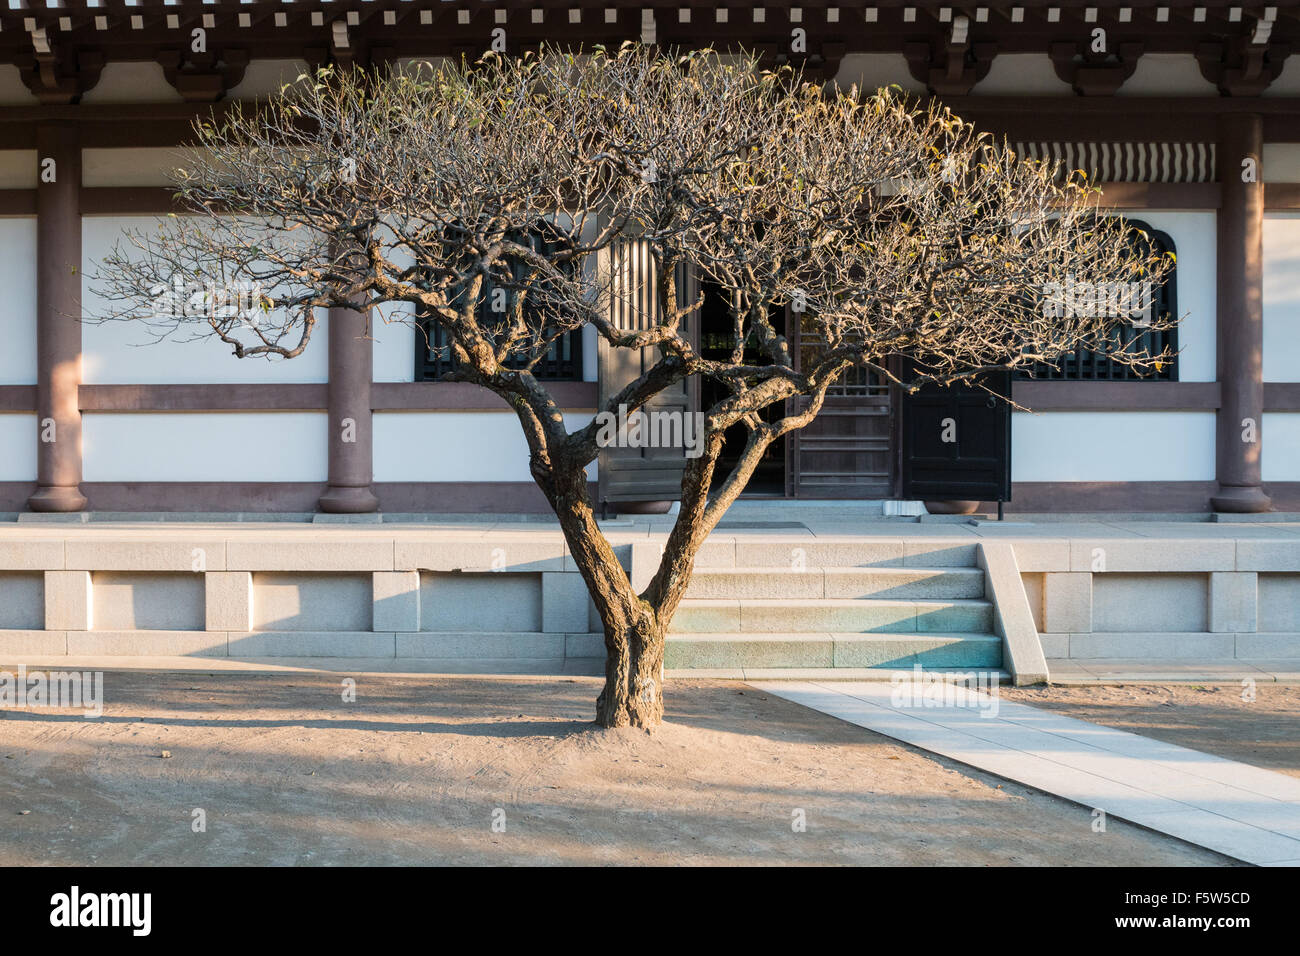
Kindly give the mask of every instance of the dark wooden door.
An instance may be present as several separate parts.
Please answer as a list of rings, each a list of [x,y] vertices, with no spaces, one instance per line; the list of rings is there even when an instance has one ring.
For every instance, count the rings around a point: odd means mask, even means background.
[[[1010,373],[1000,372],[986,375],[977,383],[959,383],[944,387],[929,384],[903,399],[902,497],[917,500],[1010,501],[1010,405],[1001,396],[1010,397]]]
[[[818,417],[790,438],[789,494],[797,498],[874,499],[894,496],[892,387],[876,373],[859,367],[847,370],[831,388]],[[800,363],[810,360],[822,343],[805,323],[788,322],[787,327],[796,330],[796,354]],[[792,399],[793,411],[807,408],[807,399]]]

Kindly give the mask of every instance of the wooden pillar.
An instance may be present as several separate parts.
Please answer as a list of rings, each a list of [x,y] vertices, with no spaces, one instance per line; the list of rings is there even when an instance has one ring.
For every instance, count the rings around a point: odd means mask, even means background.
[[[319,508],[326,513],[369,513],[378,509],[378,501],[372,490],[373,466],[372,462],[373,440],[371,401],[371,386],[373,363],[372,343],[365,316],[350,309],[333,308],[329,310],[328,459],[328,487],[319,500]]]
[[[82,478],[81,419],[77,394],[81,379],[81,225],[79,201],[81,182],[81,156],[78,127],[73,123],[41,123],[35,132],[38,157],[37,214],[37,337],[38,489],[27,503],[34,512],[71,512],[83,509],[87,501],[78,488]]]
[[[1222,201],[1217,218],[1217,375],[1221,389],[1222,403],[1217,416],[1217,493],[1211,498],[1215,511],[1246,513],[1269,511],[1272,505],[1261,484],[1263,393],[1262,351],[1263,341],[1262,287],[1263,277],[1263,247],[1262,238],[1264,199],[1260,171],[1262,147],[1262,118],[1259,114],[1223,113],[1219,118],[1216,158]]]

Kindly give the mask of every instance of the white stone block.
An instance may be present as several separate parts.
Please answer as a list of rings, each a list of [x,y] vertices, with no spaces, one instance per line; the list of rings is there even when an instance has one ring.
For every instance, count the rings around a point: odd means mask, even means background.
[[[1257,626],[1258,594],[1258,575],[1253,572],[1216,572],[1210,574],[1209,611],[1209,629],[1213,632],[1254,632]]]
[[[85,570],[71,571],[45,571],[44,591],[45,603],[45,626],[46,630],[87,631],[93,627],[93,596],[91,574]]]
[[[376,631],[410,632],[420,630],[420,574],[416,571],[399,571],[395,572],[374,572],[373,577],[373,626]]]
[[[586,628],[588,615],[588,592],[584,579],[577,572],[547,572],[542,574],[542,604],[543,632],[549,633],[582,631]]]
[[[205,626],[208,631],[248,631],[252,629],[252,604],[253,600],[252,573],[245,571],[210,571],[205,576]]]
[[[1085,572],[1056,572],[1044,574],[1043,603],[1043,631],[1053,633],[1092,632],[1092,574]]]

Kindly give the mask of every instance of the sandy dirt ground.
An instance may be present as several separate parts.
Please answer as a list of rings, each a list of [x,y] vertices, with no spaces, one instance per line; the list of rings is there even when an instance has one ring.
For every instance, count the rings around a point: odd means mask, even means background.
[[[358,677],[356,703],[342,701],[341,675],[221,675],[110,672],[105,675],[106,711],[95,721],[67,711],[0,711],[0,864],[606,864],[1225,865],[1231,860],[1112,819],[1105,833],[1093,833],[1089,809],[948,762],[764,693],[760,687],[708,681],[671,681],[667,723],[653,735],[633,730],[602,732],[589,725],[598,684],[592,679],[563,680]],[[204,811],[206,832],[194,832],[195,809]]]
[[[1256,683],[1250,689],[1238,684],[1210,685],[1170,684],[1083,685],[1040,688],[1001,688],[1002,696],[1069,716],[1144,735],[1300,778],[1300,685]]]

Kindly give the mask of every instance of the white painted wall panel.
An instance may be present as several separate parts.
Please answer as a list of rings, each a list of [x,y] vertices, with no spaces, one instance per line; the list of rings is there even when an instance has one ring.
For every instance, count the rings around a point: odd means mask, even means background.
[[[528,463],[528,449],[517,417],[511,412],[385,412],[374,415],[374,479],[380,482],[532,481]],[[588,414],[565,415],[565,424],[570,432],[587,424],[592,416]],[[597,470],[594,461],[587,470],[590,479],[595,480]]]
[[[1300,144],[1284,143],[1265,143],[1262,151],[1261,178],[1262,182],[1272,182],[1295,183],[1300,182]]]
[[[240,83],[228,92],[226,99],[230,100],[259,98],[279,92],[283,85],[294,82],[300,75],[312,72],[305,61],[288,59],[282,60],[272,60],[260,59],[251,61],[247,66]]]
[[[415,345],[417,334],[422,342],[424,335],[416,330],[414,323],[415,306],[410,303],[388,303],[372,311],[373,361],[373,381],[378,382],[411,382],[414,378]]]
[[[1075,95],[1070,86],[1059,78],[1049,56],[1045,54],[1002,54],[994,58],[987,76],[976,84],[972,92],[977,95],[1052,95],[1071,96]]]
[[[1266,87],[1261,95],[1265,97],[1292,97],[1300,95],[1300,62],[1293,58],[1288,57],[1284,64],[1283,70],[1276,80]]]
[[[323,413],[302,412],[276,413],[88,413],[83,416],[83,465],[85,481],[324,481],[327,477],[327,416]]]
[[[170,173],[173,168],[185,165],[186,153],[182,150],[171,148],[85,148],[82,155],[82,182],[85,187],[166,187],[171,185]]]
[[[39,106],[39,101],[22,80],[21,74],[16,64],[0,64],[0,106]]]
[[[106,63],[97,83],[81,97],[81,102],[88,105],[114,103],[181,103],[183,99],[173,86],[167,81],[161,65],[153,61],[120,61]]]
[[[1177,53],[1146,53],[1139,58],[1133,75],[1123,83],[1117,92],[1116,96],[1217,96],[1216,88],[1204,78],[1194,55]]]
[[[1265,382],[1300,382],[1300,213],[1266,213],[1263,227],[1263,257],[1264,263],[1263,296],[1263,377]]]
[[[82,326],[83,380],[89,384],[248,383],[320,383],[328,381],[328,322],[318,321],[305,353],[292,360],[256,357],[237,360],[227,346],[213,338],[194,339],[193,327],[188,327],[156,343],[149,328],[134,322],[109,322]],[[108,254],[124,229],[155,230],[158,220],[154,217],[91,217],[83,219],[83,312],[88,316],[103,315],[108,307],[94,292],[94,274],[102,257]]]
[[[897,85],[906,91],[920,93],[925,91],[924,85],[915,80],[909,71],[905,57],[900,53],[885,53],[881,54],[848,54],[843,57],[835,81],[839,86],[846,89],[853,85],[869,92],[883,86]]]
[[[0,219],[0,289],[4,290],[3,304],[0,310],[0,384],[32,385],[37,379],[36,315],[36,220],[32,218]]]
[[[1052,412],[1039,414],[1014,413],[1012,417],[1012,481],[1211,481],[1215,474],[1215,414],[1196,412]]]
[[[583,381],[590,382],[595,382],[599,380],[598,363],[599,334],[594,326],[588,325],[582,329],[583,369]]]
[[[1261,468],[1263,481],[1300,482],[1300,413],[1264,413],[1262,427]]]
[[[1212,212],[1138,210],[1128,214],[1130,218],[1146,222],[1153,228],[1166,232],[1173,238],[1177,253],[1177,298],[1181,324],[1179,330],[1179,380],[1189,382],[1216,381],[1216,215]]]
[[[37,448],[38,436],[36,415],[20,413],[0,413],[0,481],[34,481],[37,477]]]
[[[35,189],[38,179],[38,158],[35,150],[2,149],[0,153],[0,188],[9,189]]]

